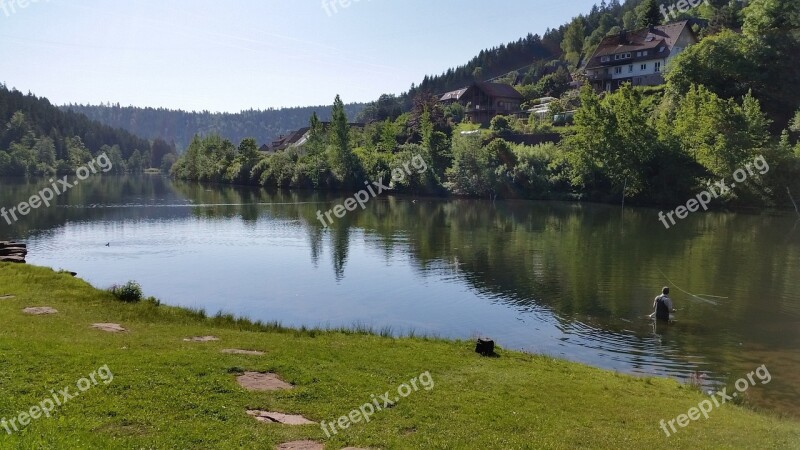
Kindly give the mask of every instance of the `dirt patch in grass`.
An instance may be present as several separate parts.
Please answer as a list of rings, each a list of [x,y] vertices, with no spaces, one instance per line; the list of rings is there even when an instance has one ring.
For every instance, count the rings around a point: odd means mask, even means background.
[[[278,375],[271,373],[247,372],[237,377],[238,384],[249,391],[272,391],[293,389],[294,386],[280,379]]]
[[[203,336],[199,337],[185,338],[184,341],[189,342],[208,342],[219,341],[220,339],[214,336]]]
[[[265,355],[265,353],[260,351],[249,350],[235,349],[224,349],[220,352],[227,354],[244,355],[257,356],[261,356]]]
[[[13,295],[2,295],[1,297],[0,295],[0,300],[6,300],[13,299],[16,297]]]
[[[47,315],[56,314],[59,312],[55,309],[50,307],[31,307],[25,308],[22,312],[26,314],[33,315]]]
[[[127,332],[127,329],[118,324],[110,323],[97,323],[91,325],[91,328],[107,332],[114,333]]]
[[[277,423],[289,425],[305,425],[316,424],[316,422],[311,421],[300,415],[292,415],[275,412],[271,412],[258,410],[248,410],[247,414],[256,418],[256,420],[267,423]]]

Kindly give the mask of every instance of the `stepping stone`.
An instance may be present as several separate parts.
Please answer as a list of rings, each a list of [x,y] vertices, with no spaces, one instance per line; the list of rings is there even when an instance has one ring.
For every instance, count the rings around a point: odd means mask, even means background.
[[[57,314],[58,312],[56,309],[48,307],[32,307],[23,309],[23,313],[33,315],[44,315]]]
[[[0,257],[0,262],[16,263],[23,264],[25,263],[25,259],[24,257],[16,256],[2,256],[4,257]]]
[[[201,336],[203,337],[199,337],[185,338],[184,341],[189,342],[206,342],[219,341],[220,339],[214,336]]]
[[[284,443],[277,446],[275,450],[324,450],[324,445],[318,442],[306,440],[304,441],[296,441]]]
[[[259,356],[265,355],[265,353],[260,351],[249,350],[233,349],[224,349],[220,352],[228,354],[242,355]]]
[[[91,325],[91,328],[112,333],[126,332],[128,330],[118,324],[110,323],[97,323]]]
[[[238,384],[249,391],[272,391],[293,389],[294,386],[281,380],[276,374],[270,373],[247,372],[244,374],[237,377]]]
[[[2,295],[4,296],[0,296],[0,300],[14,299],[16,297],[13,295]]]
[[[291,415],[275,412],[270,412],[258,410],[248,410],[247,414],[256,418],[257,421],[268,423],[277,423],[291,425],[302,425],[317,424],[313,422],[300,415]]]

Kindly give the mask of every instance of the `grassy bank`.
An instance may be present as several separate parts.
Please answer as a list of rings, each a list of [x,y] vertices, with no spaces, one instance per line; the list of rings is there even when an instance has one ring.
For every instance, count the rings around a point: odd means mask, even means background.
[[[402,448],[573,448],[577,447],[634,448],[800,448],[800,423],[726,404],[667,439],[658,422],[684,414],[706,396],[672,380],[635,378],[545,357],[502,351],[500,358],[483,358],[473,353],[473,343],[391,338],[342,332],[304,332],[221,319],[206,319],[188,311],[149,303],[126,304],[72,276],[37,267],[0,264],[0,299],[0,318],[0,418],[8,419],[49,397],[51,392],[71,385],[106,364],[114,376],[110,384],[100,383],[56,409],[52,418],[40,418],[10,436],[0,427],[0,448],[271,448],[284,442],[309,438],[324,443],[328,450],[351,446],[389,449]],[[429,371],[435,387],[414,392],[389,409],[375,413],[370,423],[358,423],[328,439],[318,425],[296,426],[259,423],[245,413],[248,408],[299,414],[313,421],[332,421],[387,391],[395,393],[398,386]],[[236,375],[246,371],[273,372],[296,386],[294,390],[264,393],[247,392],[236,383]],[[129,331],[115,334],[89,328],[92,323],[119,323]],[[59,314],[40,316],[22,314],[24,308],[45,306],[57,309]],[[264,356],[223,354],[222,349],[263,350]],[[211,335],[220,341],[186,343],[185,338]]]

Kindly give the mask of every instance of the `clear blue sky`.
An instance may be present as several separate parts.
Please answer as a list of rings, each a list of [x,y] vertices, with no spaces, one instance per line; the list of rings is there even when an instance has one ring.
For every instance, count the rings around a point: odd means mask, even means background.
[[[322,0],[135,0],[34,0],[22,9],[18,0],[0,0],[0,83],[49,98],[55,104],[112,102],[127,105],[237,112],[241,109],[330,104],[338,92],[346,102],[375,100],[381,93],[401,93],[426,76],[463,64],[482,50],[563,24],[579,13],[587,13],[596,0],[464,0],[352,0],[347,8],[340,7],[342,0],[325,0],[339,10],[326,13]]]

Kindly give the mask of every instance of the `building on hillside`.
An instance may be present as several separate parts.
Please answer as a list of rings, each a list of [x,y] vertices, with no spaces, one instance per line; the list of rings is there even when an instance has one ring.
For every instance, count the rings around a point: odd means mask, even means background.
[[[303,141],[310,129],[309,127],[305,127],[285,135],[281,135],[269,145],[264,145],[261,149],[262,152],[273,153],[285,150],[293,146],[296,146],[299,142]]]
[[[686,48],[699,41],[691,28],[693,21],[685,20],[679,22],[620,33],[603,39],[584,68],[588,81],[597,92],[613,92],[625,83],[630,83],[635,86],[651,86],[664,84],[663,72],[667,63]]]
[[[259,150],[263,153],[275,153],[293,148],[302,149],[302,148],[308,140],[310,132],[310,127],[305,127],[289,133],[285,135],[281,135],[270,144],[264,144]],[[364,123],[351,123],[348,125],[352,128],[364,128]],[[330,126],[330,122],[320,122],[324,130]]]
[[[496,115],[515,115],[520,113],[523,96],[513,87],[507,84],[483,82],[476,82],[471,85],[458,90],[446,93],[441,97],[440,102],[447,104],[458,103],[465,107],[465,114],[472,123],[488,124]]]

